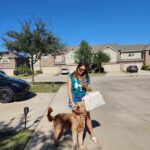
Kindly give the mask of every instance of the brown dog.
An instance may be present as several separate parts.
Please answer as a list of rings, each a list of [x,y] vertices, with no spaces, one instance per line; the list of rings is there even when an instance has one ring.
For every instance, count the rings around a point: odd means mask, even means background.
[[[72,113],[60,113],[54,116],[51,116],[51,112],[54,110],[50,107],[49,107],[47,115],[48,119],[50,122],[53,121],[55,131],[54,134],[54,141],[56,145],[58,143],[58,139],[61,134],[67,129],[71,129],[73,138],[73,143],[75,150],[79,145],[79,149],[81,150],[85,150],[85,148],[83,144],[83,134],[85,126],[85,121],[87,114],[87,110],[86,112],[85,106],[83,102],[80,102],[76,104],[75,107],[72,111]]]

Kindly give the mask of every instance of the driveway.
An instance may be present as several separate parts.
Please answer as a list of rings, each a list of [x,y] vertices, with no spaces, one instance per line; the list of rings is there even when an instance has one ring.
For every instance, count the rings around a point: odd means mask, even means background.
[[[120,71],[110,71],[105,74],[106,77],[112,77],[116,76],[117,77],[122,76],[126,77],[124,76],[130,76],[128,77],[135,76],[150,76],[150,71],[140,70],[136,73],[131,73]]]

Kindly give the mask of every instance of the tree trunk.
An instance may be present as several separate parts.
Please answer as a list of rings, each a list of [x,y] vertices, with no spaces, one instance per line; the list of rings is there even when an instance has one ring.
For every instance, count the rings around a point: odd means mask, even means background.
[[[42,71],[41,61],[41,57],[44,52],[43,49],[38,56],[39,63],[40,71]]]
[[[33,60],[33,56],[31,59],[31,64],[32,76],[32,84],[34,84],[34,69]]]
[[[102,66],[100,62],[99,67],[99,73],[101,73],[101,66]]]
[[[40,56],[39,61],[40,71],[42,71],[41,61],[41,57]]]

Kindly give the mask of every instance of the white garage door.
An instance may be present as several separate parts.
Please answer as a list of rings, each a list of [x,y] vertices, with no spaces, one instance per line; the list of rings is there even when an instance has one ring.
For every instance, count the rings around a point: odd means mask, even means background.
[[[103,66],[105,71],[108,72],[116,71],[120,71],[120,64],[104,64]]]

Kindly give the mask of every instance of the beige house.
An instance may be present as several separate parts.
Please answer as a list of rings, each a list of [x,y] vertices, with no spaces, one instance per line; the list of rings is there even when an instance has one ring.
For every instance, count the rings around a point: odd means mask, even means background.
[[[64,53],[60,55],[58,55],[56,56],[54,62],[55,60],[55,64],[57,67],[58,65],[61,71],[61,68],[67,68],[68,69],[70,73],[74,71],[76,68],[77,64],[75,62],[75,58],[74,54],[75,56],[75,52],[77,48],[78,47],[72,47],[74,48],[70,47],[66,47],[67,49],[68,50]]]
[[[29,65],[29,63],[28,58],[22,55],[19,55],[19,54],[8,51],[6,52],[1,53],[0,58],[0,70],[3,70],[6,74],[11,75],[13,75],[13,72],[19,65],[27,63],[25,64]]]
[[[58,64],[60,63],[58,62],[61,62],[63,57],[59,54],[58,53],[55,57],[55,55],[47,54],[43,54],[41,57],[41,59],[37,61],[34,65],[34,69],[36,73],[37,70],[43,70],[41,71],[45,74],[58,74],[56,73],[60,72],[60,68]]]
[[[145,44],[129,45],[128,45],[108,44],[104,44],[106,45],[93,45],[92,47],[92,51],[95,52],[102,51],[110,56],[111,59],[109,63],[104,63],[103,66],[105,70],[105,71],[109,72],[110,71],[118,71],[122,70],[126,71],[126,68],[130,65],[137,65],[140,71],[142,65],[149,65],[150,67],[150,45]],[[65,56],[65,64],[67,65],[75,64],[74,55],[75,50],[79,47],[69,47],[69,48],[68,52],[64,54]]]
[[[91,50],[95,53],[99,51],[102,51],[110,56],[110,58],[111,58],[109,63],[104,63],[103,66],[106,72],[112,71],[116,71],[125,70],[126,72],[126,68],[130,65],[137,65],[140,71],[142,65],[148,65],[150,68],[150,44],[144,44],[128,45],[108,44],[103,44],[99,45],[93,45]],[[41,66],[43,73],[50,73],[55,74],[59,72],[60,72],[62,67],[68,68],[70,72],[73,72],[76,68],[77,64],[75,62],[75,51],[80,47],[76,46],[67,46],[66,48],[67,52],[59,53],[56,55],[45,54],[41,56],[41,60],[38,61],[34,64],[35,70],[40,70],[40,66]],[[8,53],[10,54],[1,54],[0,59],[0,69],[5,71],[6,70],[12,72],[7,74],[12,74],[14,69],[16,68],[18,64],[22,63],[23,59],[24,61],[25,59],[12,53]]]
[[[148,65],[150,68],[150,46],[148,46],[145,51],[144,54],[144,65]]]

